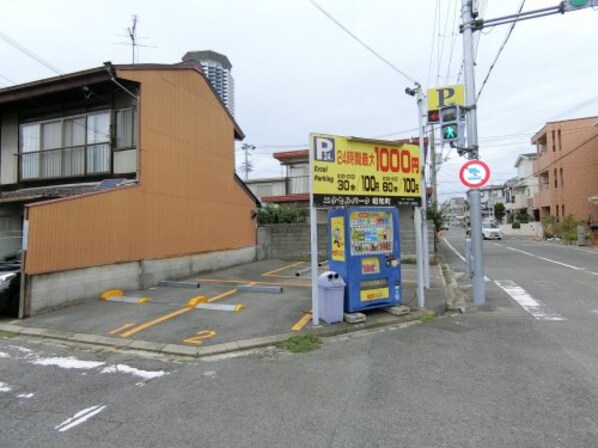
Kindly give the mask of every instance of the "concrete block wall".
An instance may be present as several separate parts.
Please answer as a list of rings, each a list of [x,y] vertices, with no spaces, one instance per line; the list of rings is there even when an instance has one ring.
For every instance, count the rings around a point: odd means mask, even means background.
[[[258,231],[258,239],[257,260],[271,258],[295,260],[300,259],[310,259],[311,253],[310,224],[276,224],[275,225],[259,226]],[[415,232],[412,219],[405,213],[405,218],[401,214],[400,233],[402,258],[415,258],[416,251],[415,240]],[[328,238],[327,225],[318,223],[318,256],[324,259],[328,258],[327,250]],[[435,233],[432,225],[430,225],[428,234],[429,244],[428,248],[430,256],[435,254]]]
[[[273,225],[261,226],[258,229],[258,260],[269,258],[282,259],[309,259],[311,256],[311,229],[309,224],[277,224]],[[326,224],[317,224],[318,234],[318,253],[320,258],[327,259],[327,228]]]
[[[133,262],[106,266],[86,268],[46,274],[40,274],[29,277],[29,290],[30,306],[29,315],[34,315],[43,311],[47,311],[93,298],[98,299],[103,292],[110,289],[122,289],[126,290],[137,289],[141,288],[139,263]]]
[[[522,236],[543,238],[544,232],[542,223],[538,222],[532,222],[528,223],[521,223],[519,229],[513,229],[511,224],[501,224],[500,227],[504,235],[513,236]]]
[[[114,289],[131,290],[148,288],[156,285],[162,280],[170,280],[183,278],[198,274],[254,261],[256,257],[256,247],[248,247],[239,249],[180,257],[150,260],[71,270],[62,272],[36,275],[28,277],[30,306],[29,315],[33,315],[75,303],[98,298],[105,290]]]

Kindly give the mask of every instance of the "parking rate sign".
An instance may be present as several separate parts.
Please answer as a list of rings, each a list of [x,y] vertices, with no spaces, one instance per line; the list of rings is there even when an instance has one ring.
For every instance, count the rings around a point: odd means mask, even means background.
[[[421,202],[421,167],[419,146],[364,139],[318,134],[310,134],[311,182],[313,203],[316,207],[371,206],[391,206],[404,205],[419,206]]]
[[[459,172],[459,178],[463,185],[469,188],[474,189],[481,187],[487,183],[490,177],[491,173],[489,166],[484,162],[480,160],[472,160],[465,163],[461,168]]]

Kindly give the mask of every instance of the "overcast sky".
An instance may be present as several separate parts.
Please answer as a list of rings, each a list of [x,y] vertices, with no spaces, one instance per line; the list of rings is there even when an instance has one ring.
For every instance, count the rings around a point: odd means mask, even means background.
[[[188,50],[213,50],[226,55],[234,66],[236,119],[246,135],[245,142],[256,146],[251,159],[255,167],[249,178],[280,176],[281,169],[272,152],[306,148],[310,131],[364,137],[404,138],[417,135],[417,110],[415,100],[403,91],[414,84],[368,51],[307,0],[181,0],[173,1],[3,0],[0,23],[0,87],[55,76],[53,71],[7,41],[7,37],[65,73],[100,66],[105,61],[131,63],[131,52],[126,35],[133,13],[138,16],[139,53],[138,62],[176,63]],[[492,169],[491,183],[502,183],[517,174],[513,165],[519,153],[534,152],[529,138],[548,121],[598,115],[598,11],[590,9],[517,23],[480,96],[478,107],[480,154]],[[463,43],[458,30],[461,0],[316,0],[319,5],[386,60],[426,88],[456,84],[460,72]],[[476,87],[478,91],[511,25],[504,25],[479,32],[476,63]],[[458,181],[458,168],[466,161],[445,147],[437,181],[441,199],[463,195],[465,189]],[[522,0],[479,0],[485,20],[516,13]],[[558,0],[526,0],[523,11],[558,5]],[[242,152],[237,152],[238,163],[242,162]]]

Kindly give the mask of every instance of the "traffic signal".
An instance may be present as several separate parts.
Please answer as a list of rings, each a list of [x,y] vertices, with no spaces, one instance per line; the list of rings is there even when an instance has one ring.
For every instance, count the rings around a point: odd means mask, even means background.
[[[443,142],[447,142],[455,145],[458,147],[462,147],[465,145],[464,124],[461,119],[461,108],[457,105],[453,105],[449,106],[446,106],[440,109],[441,138]]]
[[[567,0],[561,2],[560,6],[561,10],[561,13],[574,11],[577,10],[588,7],[593,7],[598,6],[598,0]]]

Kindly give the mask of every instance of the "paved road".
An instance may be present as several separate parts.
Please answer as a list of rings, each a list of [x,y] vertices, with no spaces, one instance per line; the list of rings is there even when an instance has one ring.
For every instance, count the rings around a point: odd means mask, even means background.
[[[3,447],[307,447],[598,447],[598,314],[591,310],[598,309],[597,254],[519,240],[487,241],[488,307],[431,322],[328,339],[319,351],[295,356],[272,348],[235,357],[224,357],[190,362],[164,358],[145,358],[131,352],[84,351],[58,345],[37,344],[19,337],[0,339],[0,432]],[[462,235],[454,232],[449,241],[458,251]],[[455,255],[450,259],[457,273],[461,260]]]

